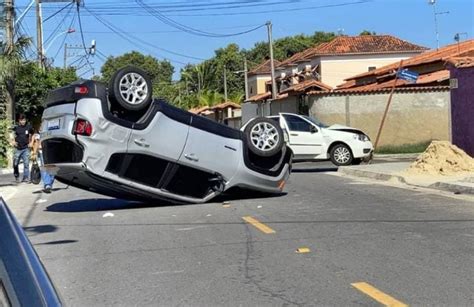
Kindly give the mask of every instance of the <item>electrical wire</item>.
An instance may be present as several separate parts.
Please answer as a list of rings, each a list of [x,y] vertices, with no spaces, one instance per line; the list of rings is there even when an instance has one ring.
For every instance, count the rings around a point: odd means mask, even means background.
[[[212,37],[218,38],[219,37],[225,37],[238,36],[252,32],[257,30],[265,26],[264,24],[248,30],[236,33],[226,34],[220,34],[203,31],[198,29],[187,26],[176,21],[164,15],[157,10],[147,5],[141,0],[134,0],[141,6],[154,17],[166,24],[187,33],[199,36]]]
[[[49,16],[45,19],[43,20],[43,24],[44,23],[50,19],[55,16],[59,13],[65,9],[70,6],[72,7],[73,2],[71,2],[65,6],[58,11],[53,14]]]
[[[83,32],[82,25],[81,17],[80,12],[80,7],[78,2],[77,7],[77,13],[79,26],[80,30],[81,38],[85,54],[85,58],[89,66],[92,70],[94,73],[94,69],[92,65],[89,60],[89,57],[90,55],[86,48],[86,46]]]
[[[148,42],[130,34],[126,36],[121,29],[107,21],[101,18],[93,12],[86,7],[85,10],[87,11],[101,23],[110,30],[114,33],[119,36],[133,45],[135,45],[134,41],[130,39],[130,37],[144,45],[161,50],[165,52],[179,56],[197,60],[204,60],[204,59],[186,55],[162,48]],[[170,61],[185,65],[188,63],[186,63],[175,60],[170,60]]]
[[[71,6],[69,10],[66,13],[61,20],[57,25],[56,27],[50,34],[46,39],[44,42],[45,45],[53,36],[54,35],[59,31],[59,29],[61,26],[65,21],[71,12],[73,8],[73,6]]]
[[[67,37],[67,35],[65,35],[63,39],[61,44],[55,54],[53,58],[53,62],[54,61],[63,47],[66,41]],[[76,16],[76,14],[74,14],[72,18],[71,22],[69,26],[69,28],[72,28],[75,22]]]

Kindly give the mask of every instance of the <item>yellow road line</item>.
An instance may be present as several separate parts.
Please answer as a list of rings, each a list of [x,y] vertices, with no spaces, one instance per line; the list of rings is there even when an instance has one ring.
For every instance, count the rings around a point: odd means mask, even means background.
[[[269,227],[255,219],[249,216],[245,216],[247,217],[243,217],[243,220],[252,225],[261,231],[267,234],[275,233],[275,231]]]
[[[397,307],[402,307],[409,306],[405,304],[386,294],[374,287],[367,283],[363,282],[359,282],[357,283],[352,283],[351,285],[360,291],[369,296],[380,303],[386,306]]]

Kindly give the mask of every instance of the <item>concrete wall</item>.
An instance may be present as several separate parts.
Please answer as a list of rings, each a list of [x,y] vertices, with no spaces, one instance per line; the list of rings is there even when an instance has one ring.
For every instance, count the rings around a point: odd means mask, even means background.
[[[321,81],[326,84],[335,87],[343,83],[345,79],[361,73],[367,72],[369,67],[374,67],[378,68],[385,65],[391,64],[418,54],[419,53],[403,53],[399,54],[385,54],[363,55],[328,56],[322,56],[318,62],[320,62],[321,76]],[[317,64],[318,63],[312,60],[312,65]]]
[[[271,108],[269,116],[270,115],[277,115],[281,112],[290,113],[298,113],[298,97],[290,96],[290,97],[283,99],[277,100],[271,103]]]
[[[450,94],[448,89],[430,92],[395,92],[391,104],[378,145],[392,145],[413,144],[433,140],[450,140]],[[310,115],[329,125],[337,123],[361,129],[375,142],[376,136],[389,96],[389,92],[385,93],[343,96],[309,96],[309,110]]]
[[[457,81],[457,88],[455,87],[451,89],[451,101],[452,129],[452,143],[464,150],[474,158],[474,125],[473,121],[474,117],[474,87],[472,86],[474,81],[474,67],[462,68],[457,69],[453,67],[450,67],[450,74],[452,81],[452,83]]]

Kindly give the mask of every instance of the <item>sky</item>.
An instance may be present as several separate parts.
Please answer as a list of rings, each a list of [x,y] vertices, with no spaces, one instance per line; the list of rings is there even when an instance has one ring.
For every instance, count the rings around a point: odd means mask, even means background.
[[[80,12],[83,37],[81,33],[76,8],[66,2],[58,3],[43,3],[44,36],[46,53],[49,58],[54,58],[54,65],[63,66],[64,42],[70,45],[82,45],[82,36],[87,46],[95,39],[98,55],[89,58],[90,66],[80,58],[86,52],[80,48],[69,51],[67,63],[82,64],[78,74],[85,78],[90,78],[94,71],[98,75],[105,56],[117,56],[133,50],[171,61],[175,69],[174,79],[179,78],[179,70],[187,63],[198,63],[213,56],[216,49],[224,47],[231,43],[237,43],[241,48],[250,49],[258,42],[267,40],[266,26],[238,36],[223,36],[248,31],[272,21],[274,39],[303,33],[309,35],[317,31],[333,32],[348,35],[357,35],[364,30],[374,31],[378,34],[389,34],[428,48],[436,48],[435,15],[437,19],[440,46],[454,43],[454,35],[459,32],[461,40],[472,39],[474,34],[474,0],[436,0],[434,5],[427,0],[301,0],[297,1],[273,0],[248,1],[244,0],[194,1],[172,0],[84,0]],[[33,6],[21,23],[20,31],[32,37],[36,45],[36,33],[35,10]],[[31,0],[16,0],[18,17]],[[28,54],[32,59],[36,56],[33,45]],[[75,33],[64,34],[72,23]]]

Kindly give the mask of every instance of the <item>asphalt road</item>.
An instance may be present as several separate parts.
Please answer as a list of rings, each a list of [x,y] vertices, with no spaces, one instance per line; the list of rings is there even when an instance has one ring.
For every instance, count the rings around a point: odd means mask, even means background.
[[[59,184],[51,195],[42,194],[39,186],[23,185],[7,202],[17,215],[66,304],[73,306],[217,306],[315,306],[377,306],[388,303],[430,306],[474,306],[474,198],[441,192],[383,184],[336,176],[334,167],[326,163],[311,164],[304,163],[296,165],[284,195],[268,198],[230,199],[230,203],[217,202],[199,205],[168,206],[159,203],[141,204],[112,199]]]

